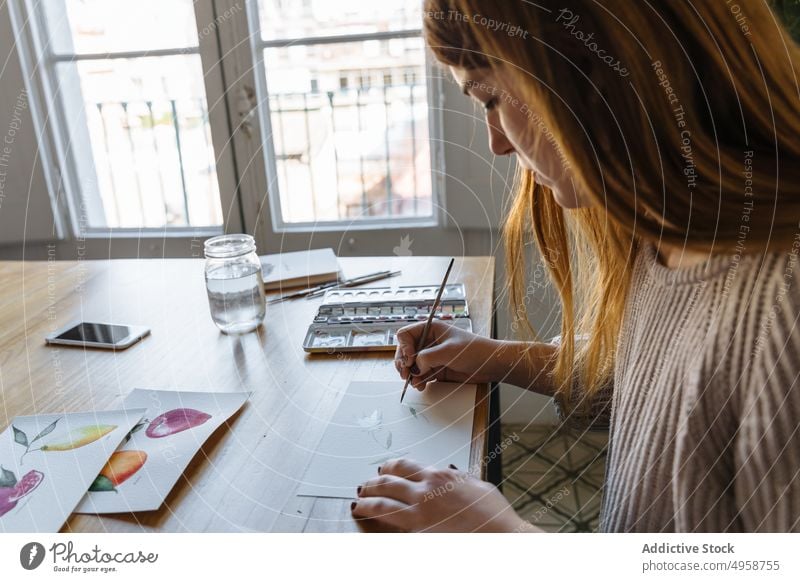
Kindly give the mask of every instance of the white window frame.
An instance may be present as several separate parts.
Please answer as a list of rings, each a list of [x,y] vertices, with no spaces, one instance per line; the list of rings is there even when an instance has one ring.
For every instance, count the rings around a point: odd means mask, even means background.
[[[277,167],[273,141],[264,55],[264,49],[304,44],[344,43],[368,40],[387,40],[395,38],[413,38],[421,35],[421,28],[373,33],[307,37],[264,41],[261,36],[258,0],[246,0],[250,44],[250,59],[253,64],[254,78],[258,96],[264,101],[257,109],[264,150],[263,154],[267,184],[267,200],[273,233],[280,234],[317,232],[340,233],[346,231],[370,231],[392,229],[428,229],[440,226],[444,221],[444,203],[443,180],[437,169],[444,169],[444,157],[442,133],[441,102],[442,90],[440,77],[433,72],[430,60],[426,58],[425,66],[428,113],[428,133],[431,169],[431,193],[432,215],[425,217],[383,217],[330,221],[317,221],[286,223],[283,219],[280,207],[280,196],[277,190]]]
[[[49,41],[39,35],[47,29],[40,6],[41,0],[7,0],[14,31],[18,41],[21,64],[28,83],[29,99],[53,210],[56,235],[59,239],[86,239],[115,240],[122,245],[122,254],[131,254],[134,249],[139,257],[141,239],[179,239],[196,245],[197,240],[227,232],[244,232],[245,228],[232,151],[218,145],[228,143],[230,124],[225,118],[227,107],[211,108],[213,94],[219,95],[220,72],[213,67],[219,60],[219,45],[214,26],[212,0],[195,0],[195,14],[198,30],[210,29],[214,33],[198,39],[198,47],[96,54],[58,55],[49,50]],[[175,226],[128,228],[91,227],[82,223],[77,206],[82,203],[83,197],[70,147],[62,98],[56,93],[57,77],[54,68],[58,62],[85,60],[95,58],[126,58],[167,56],[192,54],[200,55],[204,76],[208,114],[211,128],[221,205],[223,209],[223,224],[219,226]],[[147,243],[143,254],[163,254],[165,248]]]
[[[268,188],[259,122],[253,122],[251,135],[239,130],[244,122],[237,103],[244,92],[255,89],[253,51],[250,45],[246,0],[194,0],[198,31],[210,31],[200,37],[200,53],[206,75],[205,85],[223,209],[225,232],[248,232],[257,238],[259,252],[331,247],[341,256],[364,255],[392,255],[400,240],[410,236],[413,255],[473,252],[469,232],[495,230],[502,220],[505,194],[510,189],[510,161],[489,156],[481,117],[442,68],[429,61],[426,65],[428,83],[429,125],[436,210],[440,219],[438,228],[401,226],[394,221],[386,226],[344,224],[337,230],[327,231],[314,227],[315,232],[274,232],[269,200],[265,198]],[[46,107],[51,94],[35,73],[36,61],[26,0],[6,0],[17,46],[37,140],[36,160],[31,163],[47,184],[42,195],[49,197],[53,214],[40,212],[28,219],[42,222],[34,230],[51,232],[52,241],[76,239],[83,258],[191,256],[202,256],[203,232],[180,232],[126,233],[116,232],[114,237],[87,237],[73,231],[64,193],[64,177]]]

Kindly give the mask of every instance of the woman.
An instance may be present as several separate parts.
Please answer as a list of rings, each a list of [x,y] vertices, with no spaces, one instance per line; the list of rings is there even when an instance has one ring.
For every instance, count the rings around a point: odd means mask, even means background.
[[[554,397],[564,420],[583,426],[608,426],[611,433],[599,528],[608,532],[800,531],[800,287],[796,282],[800,241],[800,125],[796,79],[800,55],[765,3],[755,1],[733,11],[728,2],[523,1],[427,0],[424,27],[428,46],[465,92],[485,106],[491,149],[497,155],[517,155],[518,183],[504,231],[514,320],[526,322],[524,245],[531,233],[562,301],[562,340],[559,344],[489,340],[437,323],[426,348],[414,353],[421,325],[402,330],[395,361],[401,376],[421,390],[429,380],[504,381]],[[433,469],[398,458],[381,466],[380,475],[361,486],[352,511],[355,518],[371,519],[386,528],[414,531],[538,531],[518,516],[495,488],[455,468]]]

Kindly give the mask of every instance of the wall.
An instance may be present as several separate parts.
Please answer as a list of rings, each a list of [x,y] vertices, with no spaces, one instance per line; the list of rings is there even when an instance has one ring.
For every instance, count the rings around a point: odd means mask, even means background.
[[[13,256],[27,257],[27,244],[18,244],[22,240],[34,246],[54,237],[53,215],[41,159],[39,158],[36,138],[37,132],[30,114],[29,98],[11,25],[8,4],[0,1],[0,245],[14,244]],[[36,220],[28,219],[36,216]]]

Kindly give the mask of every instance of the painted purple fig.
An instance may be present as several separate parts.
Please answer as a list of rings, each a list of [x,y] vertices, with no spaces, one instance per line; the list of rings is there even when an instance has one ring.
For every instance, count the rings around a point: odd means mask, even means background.
[[[0,518],[15,507],[17,503],[16,500],[12,501],[11,497],[14,493],[14,487],[2,487],[0,490]]]
[[[203,424],[211,418],[211,415],[205,413],[200,411],[188,408],[181,408],[168,411],[155,418],[149,425],[145,433],[149,438],[161,438],[178,433]]]
[[[40,472],[35,470],[31,470],[18,482],[12,487],[0,487],[0,517],[14,508],[19,500],[36,489],[43,480],[45,476]]]

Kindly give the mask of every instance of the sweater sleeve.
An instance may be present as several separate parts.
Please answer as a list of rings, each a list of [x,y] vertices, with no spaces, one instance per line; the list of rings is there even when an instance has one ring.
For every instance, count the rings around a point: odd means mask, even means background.
[[[800,318],[800,284],[793,289],[771,306],[754,342],[753,366],[748,384],[744,387],[738,432],[735,438],[734,459],[736,471],[734,489],[744,532],[800,532]]]
[[[557,394],[553,401],[557,416],[564,425],[580,430],[592,430],[609,431],[612,407],[613,383],[612,381],[590,396],[576,377],[573,382],[569,406],[565,406],[565,400]],[[549,343],[556,346],[560,345],[560,336],[556,336]],[[566,413],[567,407],[573,412]]]

